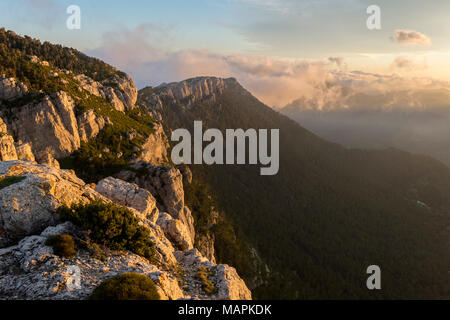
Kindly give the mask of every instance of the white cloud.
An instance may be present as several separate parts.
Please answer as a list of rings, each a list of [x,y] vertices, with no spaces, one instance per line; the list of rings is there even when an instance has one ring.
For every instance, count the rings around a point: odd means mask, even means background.
[[[359,94],[383,94],[394,88],[398,90],[434,86],[442,86],[442,84],[428,79],[418,78],[412,79],[395,75],[383,75],[360,72],[348,72],[341,66],[345,65],[343,57],[333,57],[323,60],[312,61],[276,58],[253,55],[223,55],[204,50],[193,50],[171,51],[169,30],[154,25],[142,25],[133,30],[125,29],[105,34],[103,46],[89,52],[127,72],[132,76],[138,86],[157,85],[163,82],[180,81],[190,77],[203,76],[236,77],[240,83],[257,97],[270,106],[281,107],[297,99],[304,101],[304,105],[315,109],[347,107],[349,97]],[[392,65],[393,71],[413,69],[415,61],[405,57],[399,57]]]
[[[427,46],[431,45],[431,41],[429,37],[422,33],[416,31],[410,30],[396,30],[395,33],[395,41],[401,44],[410,45],[423,45]]]
[[[396,58],[395,59],[391,65],[391,69],[395,71],[402,71],[411,72],[420,71],[428,68],[428,65],[426,60],[424,57],[423,61],[417,61],[414,59],[410,57],[404,56],[400,56]]]

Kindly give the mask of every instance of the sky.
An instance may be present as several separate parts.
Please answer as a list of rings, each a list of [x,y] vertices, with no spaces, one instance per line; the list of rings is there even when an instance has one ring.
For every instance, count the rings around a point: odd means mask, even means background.
[[[131,75],[139,88],[201,75],[235,77],[249,90],[269,105],[280,107],[320,87],[328,88],[330,83],[338,81],[369,86],[384,81],[386,75],[396,79],[401,78],[405,85],[410,78],[416,87],[419,79],[426,78],[429,83],[441,85],[450,78],[450,0],[425,1],[421,0],[166,0],[130,0],[126,1],[90,0],[1,0],[0,5],[0,26],[20,34],[72,47],[106,61]],[[69,5],[78,5],[81,10],[81,30],[69,30],[66,26],[67,15],[66,10]],[[369,30],[366,23],[369,16],[367,9],[371,4],[380,7],[381,26],[380,30]],[[393,82],[386,82],[385,87],[391,86]]]

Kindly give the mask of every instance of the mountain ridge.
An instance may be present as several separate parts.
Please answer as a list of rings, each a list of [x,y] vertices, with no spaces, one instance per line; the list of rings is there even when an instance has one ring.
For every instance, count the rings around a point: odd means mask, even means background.
[[[0,299],[87,299],[101,282],[122,273],[132,272],[146,275],[155,284],[160,299],[252,299],[251,293],[234,268],[214,261],[214,252],[207,251],[210,238],[202,241],[208,259],[194,247],[195,231],[193,214],[184,201],[184,191],[193,179],[182,180],[190,171],[171,167],[167,155],[167,139],[160,124],[154,121],[146,111],[136,106],[137,90],[130,76],[96,59],[90,58],[74,50],[32,39],[1,29],[0,36],[0,90]],[[61,256],[49,242],[55,235],[75,242],[74,257]],[[70,269],[77,268],[82,280],[76,290],[72,290]],[[82,213],[87,211],[101,217],[95,225],[89,225],[89,218],[82,224]],[[69,212],[77,212],[71,221],[65,221],[62,212],[70,206]],[[98,232],[104,222],[110,223],[105,230]],[[129,235],[134,236],[126,247],[117,243],[127,243]],[[108,238],[115,232],[115,238]]]

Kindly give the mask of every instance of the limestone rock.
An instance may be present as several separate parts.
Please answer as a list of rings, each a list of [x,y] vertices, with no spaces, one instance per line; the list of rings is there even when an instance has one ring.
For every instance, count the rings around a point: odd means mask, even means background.
[[[154,223],[158,217],[158,210],[156,206],[156,201],[150,192],[135,185],[113,177],[109,177],[100,181],[95,188],[97,192],[118,204],[135,209],[141,214],[143,219],[147,219]]]
[[[223,264],[216,267],[215,281],[214,281],[218,292],[217,293],[218,299],[231,300],[251,300],[251,292],[247,287],[245,283],[238,275],[235,268]]]
[[[0,162],[0,178],[7,176],[19,176],[24,178],[0,190],[0,227],[3,233],[0,237],[0,299],[86,299],[103,280],[127,272],[136,272],[148,276],[155,282],[158,291],[163,299],[251,299],[251,293],[233,268],[226,265],[217,266],[201,254],[197,249],[193,249],[193,239],[187,225],[180,220],[166,213],[160,213],[156,224],[141,213],[156,207],[155,200],[148,191],[130,183],[112,178],[103,179],[95,189],[102,191],[109,199],[93,189],[94,185],[87,185],[71,171],[25,161],[17,161]],[[97,199],[112,201],[127,206],[140,217],[140,224],[148,229],[150,240],[155,243],[156,258],[151,262],[130,252],[105,251],[105,259],[98,260],[92,252],[79,247],[75,257],[68,259],[56,256],[51,248],[45,245],[47,238],[57,234],[71,234],[77,238],[84,232],[69,222],[59,224],[54,210],[63,203],[82,202],[86,203]],[[205,291],[198,275],[199,267],[207,269],[208,279],[217,288],[212,294]],[[189,221],[190,211],[183,205],[183,215]],[[79,286],[74,287],[74,273],[79,276]],[[171,241],[182,249],[187,251],[176,251]],[[18,241],[17,245],[2,247],[14,241]]]
[[[163,299],[176,299],[185,298],[186,296],[179,286],[175,276],[165,271],[160,270],[145,259],[134,254],[126,252],[108,253],[103,261],[98,260],[90,256],[88,252],[81,251],[73,258],[69,259],[61,258],[53,254],[53,250],[45,244],[47,237],[53,235],[56,230],[67,233],[67,225],[65,226],[57,226],[50,232],[46,230],[39,236],[32,236],[22,239],[18,245],[0,250],[0,299],[86,299],[92,292],[96,286],[106,279],[127,272],[134,272],[141,273],[151,278],[155,283]],[[79,276],[80,281],[73,283],[74,276]]]
[[[235,269],[227,265],[216,265],[207,260],[196,248],[185,252],[175,252],[175,255],[179,263],[189,274],[194,279],[200,267],[206,268],[210,275],[208,278],[212,283],[216,289],[215,293],[207,297],[208,299],[227,300],[252,300],[251,292],[247,287],[245,283],[238,275]],[[196,285],[192,284],[190,286],[190,294],[195,298],[204,298],[204,294],[202,291],[200,283]]]
[[[17,159],[19,160],[30,161],[34,161],[36,160],[34,155],[32,151],[30,143],[25,143],[17,142],[19,143],[15,143],[15,146],[17,154]]]
[[[116,76],[110,79],[105,80],[103,84],[92,79],[84,75],[77,75],[76,78],[80,84],[81,87],[92,94],[103,98],[111,104],[117,111],[124,111],[133,108],[137,99],[137,89],[131,78],[127,74],[122,77]]]
[[[7,100],[16,99],[21,97],[25,94],[28,92],[27,86],[17,81],[13,78],[5,78],[4,76],[0,76],[0,100]]]
[[[23,180],[10,185],[0,190],[0,228],[4,231],[0,238],[0,247],[5,245],[10,242],[21,238],[21,237],[41,231],[50,225],[55,224],[58,219],[55,214],[55,210],[64,203],[69,204],[81,201],[85,202],[89,200],[84,194],[87,188],[89,189],[81,179],[77,178],[73,171],[59,169],[43,165],[39,165],[31,162],[19,161],[11,161],[7,162],[0,162],[0,177],[15,176],[24,177]]]
[[[111,123],[109,119],[105,117],[97,117],[93,110],[88,110],[77,118],[78,128],[79,134],[81,141],[87,142],[89,140],[97,136],[97,135],[105,126],[107,124]]]
[[[183,222],[177,219],[172,218],[171,216],[165,213],[160,212],[158,220],[157,219],[157,224],[162,228],[169,239],[172,239],[172,241],[183,249],[183,251],[188,250],[193,248],[193,241],[187,228]]]
[[[154,130],[149,136],[143,145],[141,154],[133,161],[137,162],[144,161],[149,163],[153,165],[160,165],[168,162],[167,150],[169,147],[169,145],[166,134],[164,132],[163,127],[159,124],[154,125]]]
[[[61,91],[46,97],[41,101],[37,103],[31,103],[12,110],[15,115],[14,119],[11,120],[10,129],[14,137],[24,143],[30,143],[33,151],[37,159],[41,158],[45,159],[44,153],[50,154],[54,158],[64,157],[80,147],[80,140],[76,117],[74,112],[75,104],[72,98],[63,91]]]
[[[165,298],[172,300],[176,300],[181,299],[187,297],[181,289],[180,289],[178,281],[176,277],[165,272],[157,271],[150,274],[150,277],[154,282],[161,290],[160,295]]]
[[[182,102],[183,108],[190,108],[196,101],[208,99],[210,102],[214,102],[217,94],[221,94],[228,83],[236,80],[232,78],[226,79],[211,77],[198,77],[196,78],[188,79],[184,81],[162,85],[158,87],[160,96],[168,97],[175,101]]]
[[[6,134],[1,134],[0,132],[0,161],[4,161],[17,160],[17,155],[16,150],[13,139],[10,135]]]
[[[18,160],[17,159],[17,155],[13,137],[10,135],[8,133],[7,127],[2,118],[0,118],[0,161]]]
[[[182,180],[182,176],[179,170],[171,167],[155,166],[145,162],[140,162],[133,165],[134,168],[144,174],[137,175],[136,172],[128,171],[124,171],[116,175],[120,179],[134,182],[142,188],[149,190],[152,195],[154,195],[162,201],[158,205],[160,206],[160,210],[165,211],[175,218],[178,218],[183,211],[184,205],[184,192]]]
[[[53,152],[51,148],[46,148],[45,150],[37,152],[36,155],[36,160],[41,164],[45,164],[51,167],[60,168],[60,164],[59,163],[53,156]]]
[[[201,253],[210,261],[213,263],[216,263],[215,256],[215,246],[214,248],[215,240],[214,235],[208,232],[203,234],[198,234],[196,240],[196,246]]]

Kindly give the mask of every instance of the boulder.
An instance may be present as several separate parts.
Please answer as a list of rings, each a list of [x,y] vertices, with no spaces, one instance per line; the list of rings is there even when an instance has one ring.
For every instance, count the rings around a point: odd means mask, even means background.
[[[55,214],[56,209],[63,204],[71,204],[75,202],[86,202],[90,200],[85,194],[88,190],[91,194],[95,192],[80,179],[76,177],[74,171],[62,170],[56,168],[25,161],[9,161],[7,162],[0,162],[0,178],[13,177],[21,177],[22,180],[17,181],[8,186],[0,189],[0,228],[3,232],[0,236],[0,247],[5,245],[12,241],[18,240],[27,235],[34,234],[43,230],[47,227],[56,223],[58,218]]]
[[[0,100],[10,100],[19,98],[28,92],[27,86],[17,81],[13,78],[6,78],[2,76],[0,76]]]
[[[217,290],[217,294],[216,295],[219,300],[251,300],[252,298],[251,291],[247,287],[244,281],[238,275],[235,268],[227,265],[222,264],[215,267],[216,272],[213,278],[213,281]]]
[[[15,146],[17,154],[17,159],[19,160],[30,161],[34,161],[36,160],[31,148],[31,144],[29,143],[23,143],[20,141],[15,143]]]
[[[178,285],[177,279],[175,275],[159,269],[144,258],[128,252],[108,252],[102,261],[90,256],[88,252],[78,251],[76,256],[70,259],[62,258],[54,255],[52,248],[45,245],[47,238],[57,232],[68,232],[68,225],[58,226],[51,229],[47,229],[40,235],[27,237],[21,240],[18,245],[0,250],[0,299],[22,299],[39,300],[54,299],[58,300],[65,299],[86,299],[102,281],[114,276],[128,272],[134,272],[141,273],[151,278],[155,283],[162,299],[169,299],[173,300],[187,297]],[[77,276],[81,281],[75,281]]]
[[[118,204],[135,209],[142,215],[142,219],[147,219],[154,223],[158,217],[158,210],[156,206],[156,201],[150,192],[134,184],[118,179],[112,177],[108,177],[100,181],[95,188],[96,191],[107,198]]]
[[[177,219],[172,218],[171,216],[165,213],[160,212],[159,217],[157,223],[162,229],[168,238],[170,239],[178,246],[182,249],[182,251],[188,250],[193,248],[193,240],[190,235],[189,231],[183,222]]]
[[[0,133],[0,161],[4,161],[17,160],[18,158],[13,138],[10,135],[6,134]]]

